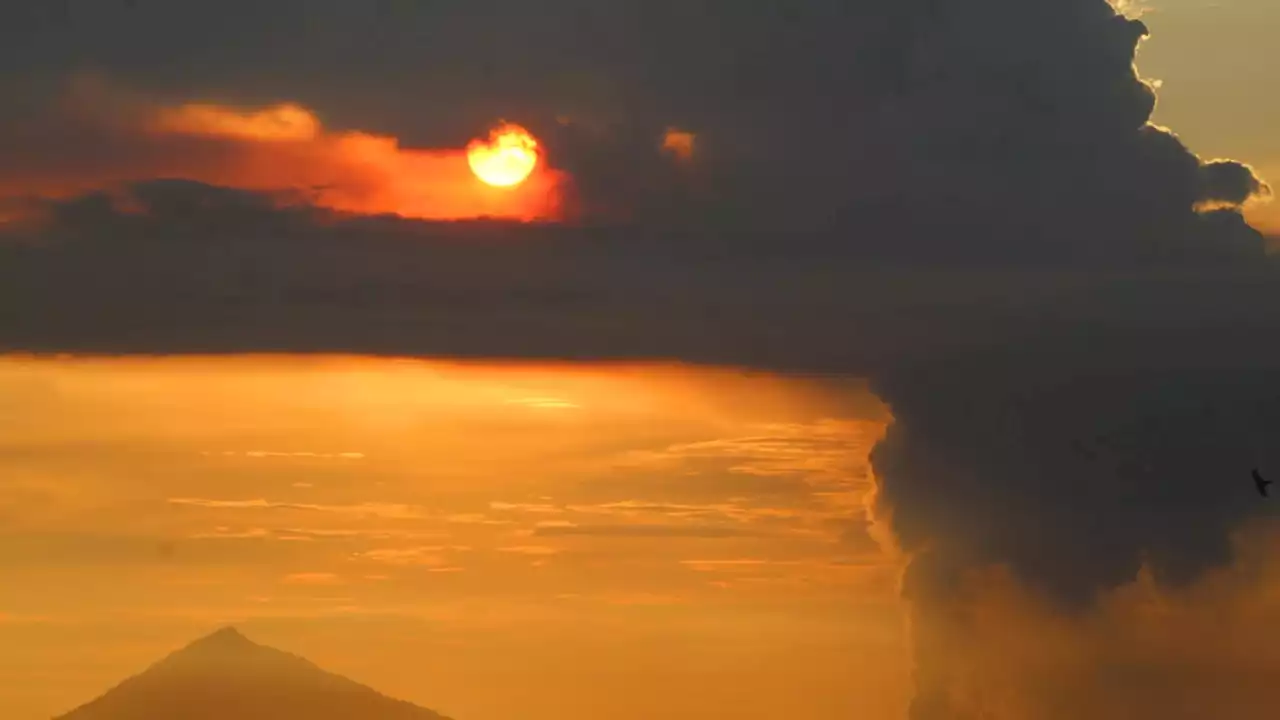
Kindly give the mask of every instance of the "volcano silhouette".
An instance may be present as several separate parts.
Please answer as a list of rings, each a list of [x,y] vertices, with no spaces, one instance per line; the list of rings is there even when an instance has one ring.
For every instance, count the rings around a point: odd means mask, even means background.
[[[301,657],[252,642],[234,628],[224,628],[175,652],[96,699],[54,720],[299,720],[450,720],[444,716],[401,700],[390,698],[351,680],[325,671]]]

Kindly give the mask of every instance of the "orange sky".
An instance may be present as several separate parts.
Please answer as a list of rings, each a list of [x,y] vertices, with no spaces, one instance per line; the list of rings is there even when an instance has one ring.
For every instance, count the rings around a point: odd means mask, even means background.
[[[328,669],[463,720],[572,720],[711,717],[902,720],[912,685],[907,627],[897,588],[903,561],[881,542],[864,509],[873,486],[867,454],[886,428],[887,409],[857,380],[805,379],[679,366],[457,363],[334,357],[255,357],[106,360],[0,358],[0,692],[7,720],[39,720],[79,704],[190,640],[232,622],[260,641],[302,654]],[[1061,702],[1099,720],[1131,719],[1135,701],[1155,713],[1193,707],[1197,717],[1255,718],[1271,701],[1280,637],[1275,530],[1263,524],[1242,530],[1236,562],[1182,592],[1161,592],[1146,576],[1103,597],[1098,608],[1074,619],[1048,609],[997,567],[972,576],[965,609],[984,642],[940,647],[967,670],[958,689],[995,717],[1025,720],[1053,717]],[[1183,678],[1179,685],[1098,682],[1098,668],[1151,668]]]
[[[74,89],[67,104],[76,121],[101,133],[98,145],[112,145],[47,167],[38,162],[0,170],[0,190],[9,195],[58,195],[97,190],[117,183],[161,177],[186,179],[249,190],[298,192],[317,205],[339,211],[367,214],[389,213],[417,219],[452,220],[486,217],[524,221],[553,221],[561,218],[561,195],[567,176],[542,158],[527,180],[513,187],[494,187],[479,180],[468,165],[466,148],[403,148],[396,138],[358,131],[328,129],[311,109],[290,102],[250,109],[198,102],[169,104],[142,101],[92,84]],[[476,128],[476,139],[487,138],[490,128]]]
[[[312,188],[316,204],[336,210],[367,214],[391,213],[413,218],[448,220],[490,217],[528,221],[557,218],[562,175],[542,163],[525,181],[515,187],[497,188],[480,181],[468,166],[466,149],[409,149],[400,147],[396,139],[357,131],[332,132],[325,130],[312,112],[296,105],[285,104],[254,110],[240,110],[212,105],[187,105],[160,109],[146,129],[151,134],[209,138],[231,142],[229,156],[213,166],[194,165],[183,172],[190,179],[254,190],[289,188]]]
[[[466,720],[634,718],[774,717],[786,713],[817,719],[898,717],[909,686],[901,611],[896,597],[897,565],[866,533],[867,452],[883,430],[884,410],[857,381],[828,384],[674,366],[535,366],[325,358],[243,358],[151,360],[0,360],[0,577],[0,692],[7,720],[36,720],[83,702],[179,645],[231,621],[257,640],[289,649],[382,690]]]

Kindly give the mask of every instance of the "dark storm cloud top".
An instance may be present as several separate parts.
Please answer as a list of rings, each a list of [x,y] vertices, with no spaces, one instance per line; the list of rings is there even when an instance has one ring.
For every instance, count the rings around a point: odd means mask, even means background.
[[[1176,235],[1193,244],[1189,207],[1204,200],[1236,202],[1261,189],[1243,166],[1223,162],[1197,172],[1197,161],[1171,135],[1142,127],[1155,101],[1151,89],[1133,79],[1130,65],[1143,24],[1117,16],[1102,0],[850,2],[637,2],[570,0],[530,3],[495,0],[474,3],[245,1],[185,3],[121,2],[17,3],[0,30],[16,111],[29,106],[35,76],[60,81],[71,70],[97,70],[165,96],[248,102],[295,100],[320,108],[328,124],[391,132],[411,144],[460,144],[499,115],[527,122],[545,134],[560,162],[581,173],[584,192],[608,194],[623,186],[648,210],[679,205],[667,167],[647,161],[640,149],[671,123],[699,132],[702,168],[722,218],[750,215],[749,227],[848,224],[880,252],[920,260],[962,245],[968,255],[1077,257],[1105,250],[1077,247],[1101,216],[1116,230]],[[587,148],[560,134],[553,118],[565,115],[592,125],[616,125],[607,141]],[[931,247],[893,237],[894,225],[905,222],[901,234],[941,239]],[[935,205],[939,225],[921,224],[920,202]],[[700,217],[710,211],[703,205],[678,211]],[[940,236],[965,234],[963,244]],[[1104,251],[1139,253],[1132,246]]]
[[[1167,584],[1183,584],[1228,556],[1227,533],[1259,508],[1248,481],[1248,467],[1280,463],[1261,441],[1280,429],[1274,399],[1280,396],[1280,280],[1237,206],[1267,189],[1244,164],[1201,161],[1171,133],[1146,124],[1156,97],[1131,68],[1143,24],[1117,15],[1105,0],[977,0],[950,2],[561,2],[387,5],[395,23],[338,3],[252,7],[268,16],[237,43],[199,45],[164,72],[142,72],[142,61],[186,31],[86,41],[76,53],[152,83],[288,96],[410,135],[454,132],[499,107],[524,109],[556,160],[575,173],[586,204],[629,207],[635,223],[568,228],[422,224],[385,218],[339,219],[309,208],[276,209],[248,195],[182,182],[142,183],[124,206],[100,196],[47,206],[49,224],[9,243],[0,259],[0,346],[18,349],[123,352],[318,350],[531,357],[662,357],[780,369],[868,374],[898,420],[874,459],[896,536],[915,557],[906,591],[918,602],[919,719],[960,716],[945,701],[949,670],[928,629],[959,599],[957,581],[967,569],[1001,563],[1063,607],[1081,608],[1098,592],[1132,579],[1143,561]],[[698,132],[700,156],[691,176],[674,176],[644,150],[668,123]],[[251,17],[248,3],[224,3],[210,37]],[[26,40],[9,57],[50,52]],[[613,128],[592,139],[579,130],[593,125]],[[554,125],[561,112],[582,124]]]

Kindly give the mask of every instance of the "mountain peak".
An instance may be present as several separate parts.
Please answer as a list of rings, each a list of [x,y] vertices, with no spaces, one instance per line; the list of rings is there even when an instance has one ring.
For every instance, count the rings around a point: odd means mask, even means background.
[[[186,649],[201,648],[212,648],[249,650],[260,646],[251,641],[236,628],[232,626],[226,626],[188,645]]]
[[[250,654],[271,650],[249,639],[236,628],[232,626],[227,626],[196,640],[179,650],[177,654],[199,654],[203,655],[214,654],[222,655],[231,654]]]
[[[376,720],[448,720],[437,713],[383,695],[370,688],[324,670],[301,657],[254,642],[233,627],[224,627],[183,647],[89,703],[64,716],[60,720],[161,720],[180,716],[189,720],[275,720],[284,716],[320,720],[358,717]]]
[[[233,627],[227,626],[196,640],[166,657],[152,667],[151,672],[185,672],[252,674],[264,677],[281,674],[319,673],[319,669],[299,657],[255,643]]]

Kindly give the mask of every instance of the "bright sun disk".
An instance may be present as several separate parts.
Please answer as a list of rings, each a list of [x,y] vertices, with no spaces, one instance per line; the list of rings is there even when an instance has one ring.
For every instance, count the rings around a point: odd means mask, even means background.
[[[475,139],[467,147],[468,164],[473,172],[481,181],[496,187],[509,187],[517,185],[526,179],[535,169],[539,158],[538,143],[528,131],[518,125],[505,123],[492,130],[487,140]]]

